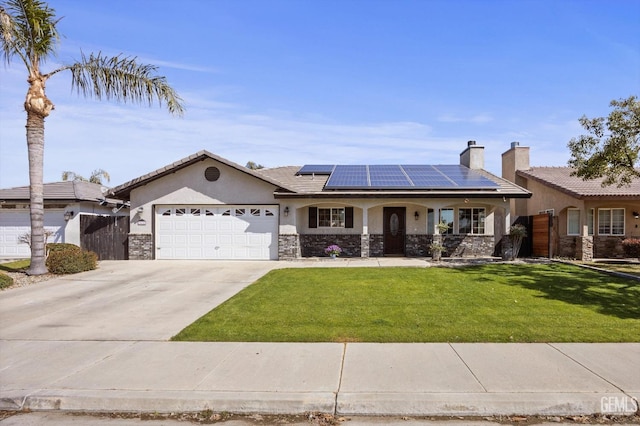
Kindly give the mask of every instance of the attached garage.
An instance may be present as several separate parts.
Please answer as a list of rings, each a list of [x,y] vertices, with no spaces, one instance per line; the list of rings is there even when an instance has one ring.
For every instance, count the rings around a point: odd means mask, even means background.
[[[155,207],[155,237],[156,259],[208,259],[231,260],[274,260],[278,258],[278,205],[161,205]]]
[[[31,229],[30,222],[30,214],[28,209],[19,209],[13,210],[3,209],[0,215],[0,258],[28,258],[30,255],[30,249],[28,245],[23,243],[19,243],[18,240],[21,235],[30,233]],[[52,233],[47,242],[64,242],[64,233],[65,222],[63,209],[47,209],[45,212],[44,222],[45,230]]]

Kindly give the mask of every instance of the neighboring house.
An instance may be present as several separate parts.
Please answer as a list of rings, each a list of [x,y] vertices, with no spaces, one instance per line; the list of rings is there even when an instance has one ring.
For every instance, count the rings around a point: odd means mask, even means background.
[[[633,181],[631,185],[618,188],[616,185],[603,187],[602,180],[584,180],[571,174],[573,169],[566,167],[529,167],[529,147],[522,147],[515,141],[509,150],[502,154],[502,176],[531,192],[533,197],[512,202],[515,216],[531,216],[547,214],[553,218],[551,230],[551,256],[556,256],[589,260],[595,258],[620,258],[624,257],[621,241],[628,237],[640,238],[640,178]]]
[[[127,227],[123,231],[125,239],[128,233],[128,207],[118,200],[112,198],[106,199],[105,195],[108,189],[102,185],[79,181],[44,183],[45,230],[51,233],[48,242],[71,243],[97,252],[101,259],[121,258],[126,260],[126,245],[120,252],[112,247],[104,247],[103,243],[118,244],[113,240],[116,234],[114,226]],[[20,235],[30,234],[30,195],[28,186],[0,189],[0,258],[23,258],[31,256],[29,245],[18,242]],[[125,217],[125,219],[117,222],[117,217]]]
[[[484,170],[484,148],[471,141],[460,155],[460,165],[370,165],[343,166],[317,165],[251,170],[205,151],[200,152],[114,188],[111,196],[131,202],[131,217],[129,243],[129,259],[289,259],[324,255],[323,251],[328,245],[337,244],[344,249],[343,255],[356,257],[393,256],[426,256],[440,219],[451,225],[445,240],[449,256],[487,256],[499,252],[501,239],[508,231],[511,221],[510,200],[531,197],[530,192]]]

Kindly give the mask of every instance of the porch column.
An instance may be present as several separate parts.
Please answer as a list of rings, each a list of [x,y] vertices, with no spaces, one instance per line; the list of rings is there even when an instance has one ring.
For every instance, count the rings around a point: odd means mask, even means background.
[[[368,258],[370,253],[369,241],[368,226],[368,206],[363,206],[362,211],[362,223],[361,246],[361,257]]]
[[[587,213],[588,209],[583,205],[580,211],[580,226],[581,232],[576,245],[576,259],[584,261],[592,261],[594,256],[593,237],[589,235],[589,228],[587,218]]]

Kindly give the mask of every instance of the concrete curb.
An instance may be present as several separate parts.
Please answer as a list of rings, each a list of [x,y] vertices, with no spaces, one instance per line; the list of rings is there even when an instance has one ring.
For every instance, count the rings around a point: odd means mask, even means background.
[[[603,401],[628,401],[616,415],[634,415],[637,410],[637,403],[623,393],[546,393],[427,393],[423,394],[411,393],[342,393],[338,396],[337,415],[371,415],[446,416],[509,416],[513,415],[532,416],[555,416],[588,415],[602,413]]]
[[[14,399],[15,404],[0,408],[6,410],[22,410],[45,411],[55,410],[75,412],[193,412],[208,410],[219,412],[285,414],[298,414],[306,412],[318,412],[331,413],[335,412],[335,394],[328,392],[223,392],[201,391],[137,391],[115,390],[86,391],[78,390],[47,390],[24,398],[24,404],[18,405],[19,398]]]

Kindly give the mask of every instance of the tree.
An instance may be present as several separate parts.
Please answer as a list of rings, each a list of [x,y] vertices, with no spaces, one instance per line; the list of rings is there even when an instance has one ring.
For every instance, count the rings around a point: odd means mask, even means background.
[[[247,168],[253,170],[263,169],[264,167],[263,165],[256,163],[252,161],[250,161],[244,166]]]
[[[92,173],[88,179],[72,171],[66,171],[62,172],[62,181],[81,181],[99,184],[103,184],[103,178],[106,182],[110,182],[110,175],[105,170],[101,169],[95,169]]]
[[[640,102],[636,96],[630,96],[629,98],[611,101],[610,106],[614,108],[607,118],[601,117],[590,119],[584,116],[579,120],[581,125],[588,131],[589,135],[582,135],[577,138],[572,138],[568,145],[571,152],[571,158],[568,164],[576,169],[572,174],[581,177],[585,180],[605,177],[602,186],[609,186],[615,184],[619,187],[630,184],[634,179],[640,178],[640,144],[639,140],[640,130]]]
[[[46,118],[54,108],[54,104],[45,95],[45,85],[50,78],[64,71],[70,71],[72,76],[72,88],[84,96],[126,102],[152,104],[156,99],[161,106],[164,102],[171,114],[181,115],[184,110],[182,99],[167,82],[165,77],[156,75],[157,66],[136,63],[136,58],[122,56],[106,57],[100,53],[87,56],[82,53],[79,61],[64,65],[47,73],[43,72],[41,68],[49,58],[55,55],[58,45],[59,35],[56,27],[59,21],[54,10],[41,0],[5,0],[0,3],[0,40],[3,58],[8,66],[16,58],[25,65],[28,76],[28,88],[24,106],[27,114],[26,129],[29,164],[31,233],[32,237],[31,264],[27,274],[38,275],[46,273],[45,259],[43,185],[44,123]]]

